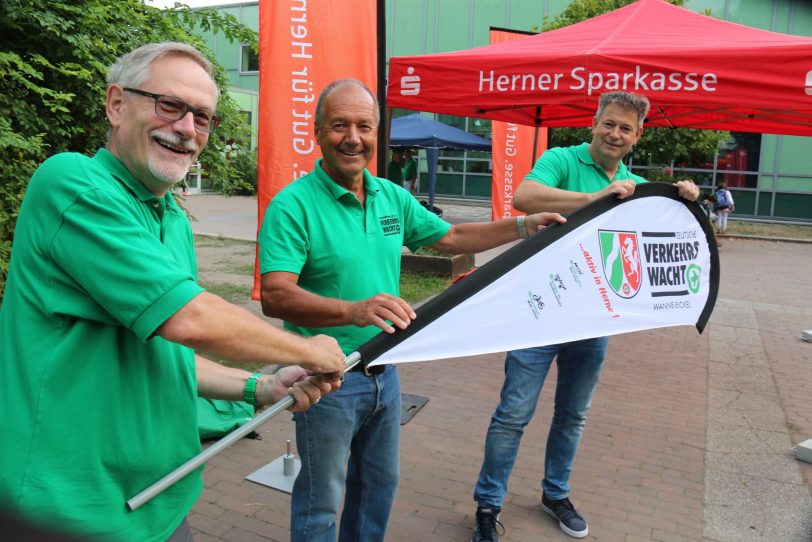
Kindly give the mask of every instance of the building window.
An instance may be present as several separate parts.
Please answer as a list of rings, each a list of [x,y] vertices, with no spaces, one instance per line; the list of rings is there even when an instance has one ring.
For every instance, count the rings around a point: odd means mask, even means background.
[[[257,53],[253,49],[251,45],[245,44],[241,44],[241,54],[240,73],[253,72],[259,72],[259,58]]]

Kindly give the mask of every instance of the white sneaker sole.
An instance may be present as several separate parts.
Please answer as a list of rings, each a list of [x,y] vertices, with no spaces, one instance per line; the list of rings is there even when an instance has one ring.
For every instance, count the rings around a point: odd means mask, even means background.
[[[542,503],[541,506],[543,510],[555,519],[559,521],[559,526],[562,531],[566,534],[574,538],[578,538],[578,539],[586,537],[588,534],[588,527],[582,531],[575,531],[569,528],[562,522],[558,518],[552,510]]]

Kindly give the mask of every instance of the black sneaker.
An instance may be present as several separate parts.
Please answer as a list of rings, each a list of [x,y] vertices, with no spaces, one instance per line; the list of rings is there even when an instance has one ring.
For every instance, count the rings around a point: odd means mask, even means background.
[[[559,525],[563,532],[572,537],[577,538],[582,538],[587,536],[588,532],[588,526],[586,522],[578,512],[568,498],[557,500],[551,500],[543,493],[541,504],[543,510],[554,517],[559,521]]]
[[[478,506],[476,513],[476,525],[470,542],[499,542],[499,536],[504,534],[504,527],[499,521],[499,516],[501,509],[496,507]]]

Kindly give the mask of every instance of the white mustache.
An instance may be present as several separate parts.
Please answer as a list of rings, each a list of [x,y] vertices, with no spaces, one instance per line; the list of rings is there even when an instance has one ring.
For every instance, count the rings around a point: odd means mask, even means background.
[[[199,147],[194,140],[181,137],[176,134],[168,134],[157,131],[153,131],[150,135],[156,139],[160,139],[164,142],[176,147],[195,153],[199,152]]]

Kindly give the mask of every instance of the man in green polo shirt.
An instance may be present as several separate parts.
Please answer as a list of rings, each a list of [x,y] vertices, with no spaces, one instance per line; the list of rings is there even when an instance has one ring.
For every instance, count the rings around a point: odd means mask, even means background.
[[[602,366],[608,341],[607,336],[509,352],[505,361],[505,377],[498,404],[487,433],[484,458],[474,495],[478,505],[472,542],[498,542],[499,515],[524,428],[532,419],[545,378],[554,358],[558,366],[554,413],[547,440],[541,504],[542,509],[557,520],[561,529],[570,536],[580,538],[587,536],[589,527],[569,499],[569,477]],[[646,180],[629,172],[622,160],[643,134],[643,123],[649,108],[649,102],[645,97],[625,92],[613,92],[602,95],[592,125],[593,137],[590,143],[545,151],[515,193],[514,206],[523,212],[551,211],[570,213],[599,198],[613,194],[622,199],[632,195],[636,184]],[[681,197],[691,200],[698,198],[698,188],[690,180],[676,183]]]
[[[181,43],[148,44],[118,59],[107,76],[106,112],[111,127],[107,144],[93,158],[68,152],[49,158],[32,176],[19,214],[4,299],[0,311],[0,417],[4,422],[0,450],[0,509],[5,514],[85,540],[150,542],[192,538],[184,518],[202,490],[201,469],[181,480],[135,511],[128,512],[124,502],[200,451],[195,396],[270,404],[290,393],[299,412],[339,386],[332,377],[312,377],[301,367],[287,367],[272,376],[222,366],[195,354],[195,349],[238,362],[298,364],[309,370],[340,375],[345,358],[333,337],[303,338],[276,328],[199,287],[190,222],[171,196],[170,187],[185,176],[220,120],[215,113],[218,96],[211,65],[196,49]]]
[[[407,149],[404,151],[403,176],[403,185],[406,190],[412,193],[416,192],[417,166],[417,160],[414,158],[412,149]]]
[[[316,106],[314,130],[323,158],[317,161],[313,171],[284,188],[269,204],[259,236],[262,304],[266,315],[283,318],[286,328],[305,335],[324,333],[337,338],[344,352],[348,354],[382,330],[389,333],[408,325],[417,315],[399,295],[401,250],[404,245],[412,249],[427,245],[448,253],[476,253],[529,235],[550,222],[565,220],[558,214],[544,213],[490,223],[450,225],[422,207],[404,188],[370,174],[365,168],[374,155],[379,119],[378,103],[371,91],[356,79],[341,79],[323,89]],[[371,542],[384,541],[386,526],[397,485],[400,417],[400,390],[394,365],[371,371],[359,370],[347,373],[342,388],[306,412],[294,416],[302,466],[292,491],[291,538],[293,542],[334,541],[358,541]],[[336,517],[346,487],[340,530],[336,525]]]
[[[388,164],[387,169],[387,178],[391,181],[398,185],[403,186],[403,152],[399,149],[393,149],[391,159]]]

